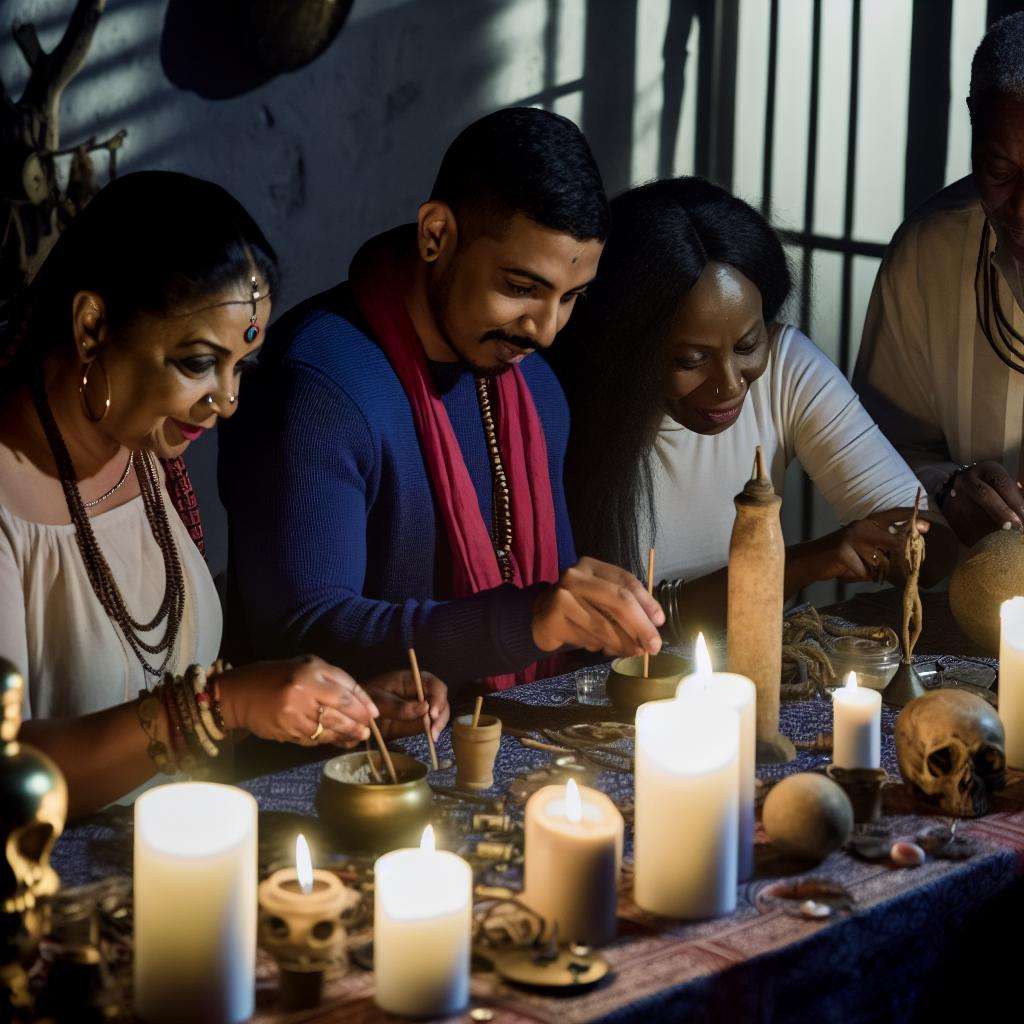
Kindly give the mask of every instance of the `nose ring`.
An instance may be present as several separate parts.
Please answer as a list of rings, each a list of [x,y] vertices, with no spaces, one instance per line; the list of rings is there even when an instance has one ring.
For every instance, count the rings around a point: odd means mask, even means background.
[[[215,404],[215,397],[211,394],[206,394],[202,400],[205,404],[211,408],[213,408]]]
[[[234,405],[237,401],[237,394],[232,394],[228,393],[227,397],[229,404]]]

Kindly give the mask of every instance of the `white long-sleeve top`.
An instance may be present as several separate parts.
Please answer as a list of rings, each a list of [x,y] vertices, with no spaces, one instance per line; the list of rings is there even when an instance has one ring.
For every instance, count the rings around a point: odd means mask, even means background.
[[[841,521],[848,523],[885,509],[913,505],[920,482],[866,412],[842,372],[798,329],[788,324],[779,329],[765,372],[753,383],[737,421],[719,435],[703,435],[689,430],[667,417],[658,433],[653,470],[658,578],[695,578],[726,566],[735,510],[733,499],[751,475],[756,445],[760,445],[776,492],[781,495],[787,466],[796,458]]]

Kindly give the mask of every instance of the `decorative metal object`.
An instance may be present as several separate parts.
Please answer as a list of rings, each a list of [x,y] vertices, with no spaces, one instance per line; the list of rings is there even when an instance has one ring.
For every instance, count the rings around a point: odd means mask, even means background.
[[[853,811],[854,823],[873,823],[878,821],[882,814],[882,806],[883,786],[887,777],[886,773],[883,769],[865,768],[844,768],[831,764],[826,769],[827,775],[843,789],[850,801]]]
[[[566,949],[536,950],[524,949],[492,952],[489,957],[496,972],[505,981],[537,989],[570,991],[588,988],[603,980],[611,969],[607,961],[587,947],[570,947]]]
[[[621,658],[612,662],[606,685],[607,696],[618,712],[632,721],[638,707],[645,702],[673,698],[679,682],[690,670],[690,661],[677,655],[663,651],[650,657],[649,674],[647,678],[643,678],[643,658],[639,656]]]
[[[917,530],[918,510],[921,494],[919,490],[911,518],[900,527],[902,547],[897,564],[901,569],[905,580],[902,605],[901,640],[902,659],[899,666],[882,693],[882,702],[889,706],[904,707],[926,691],[912,663],[913,653],[923,627],[923,610],[919,590],[919,574],[925,555],[925,540]]]
[[[924,694],[907,705],[897,719],[895,731],[896,754],[903,777],[916,792],[951,816],[973,818],[988,813],[992,793],[1002,788],[1005,782],[1005,734],[997,712],[983,698],[959,689],[943,689]]]
[[[12,663],[0,658],[0,699],[3,715],[0,725],[0,835],[4,855],[0,865],[0,1010],[7,1010],[9,1018],[30,1008],[25,966],[41,933],[41,901],[57,893],[60,881],[49,860],[53,845],[65,826],[68,804],[67,785],[59,768],[47,755],[18,740],[24,697],[24,680]]]
[[[396,784],[372,782],[366,752],[344,754],[325,762],[316,799],[316,809],[337,847],[345,853],[370,855],[404,847],[418,846],[423,829],[430,821],[433,794],[427,781],[428,769],[424,763],[396,751],[390,754],[400,781]],[[371,755],[378,770],[382,769],[379,752],[375,751]]]

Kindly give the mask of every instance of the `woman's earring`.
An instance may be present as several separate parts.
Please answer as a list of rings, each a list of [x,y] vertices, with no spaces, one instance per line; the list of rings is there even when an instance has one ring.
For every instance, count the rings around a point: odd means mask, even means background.
[[[85,416],[90,422],[97,423],[102,421],[110,410],[111,398],[109,379],[99,357],[98,355],[94,359],[82,363],[82,376],[78,391]],[[105,397],[102,411],[99,416],[95,415],[89,404],[87,393],[88,380],[92,367],[97,364],[100,366],[103,376],[105,388]]]

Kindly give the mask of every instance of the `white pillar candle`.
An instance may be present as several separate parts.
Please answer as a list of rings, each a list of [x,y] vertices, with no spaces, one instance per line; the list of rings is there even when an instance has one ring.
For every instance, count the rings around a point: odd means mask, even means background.
[[[235,787],[206,783],[181,783],[161,786],[142,794],[134,804],[134,920],[135,936],[134,991],[136,1013],[148,1024],[178,1024],[185,1020],[199,1024],[233,1024],[248,1019],[254,1012],[257,909],[257,804],[251,795]]]
[[[677,919],[699,919],[725,914],[735,909],[737,877],[739,777],[739,714],[723,702],[700,692],[688,691],[672,700],[645,703],[637,709],[636,721],[634,897],[641,909]]]
[[[443,1016],[458,1013],[468,1004],[469,995],[472,888],[472,873],[468,864],[455,854],[435,849],[432,826],[427,826],[420,849],[401,849],[380,857],[375,865],[374,967],[377,1005],[385,1011],[407,1017]]]
[[[836,767],[847,769],[876,769],[880,767],[881,723],[881,692],[857,685],[856,673],[850,671],[845,686],[833,690],[833,762]]]
[[[1004,727],[1007,765],[1016,768],[1024,768],[1024,598],[1019,596],[1003,602],[1000,609],[1001,623],[998,698],[998,713]]]
[[[753,874],[754,854],[756,770],[756,686],[748,677],[739,674],[713,671],[710,655],[703,633],[699,633],[695,645],[696,673],[684,677],[677,689],[677,694],[691,688],[695,688],[725,702],[737,712],[740,719],[739,783],[738,876],[740,881],[747,881]]]
[[[589,945],[602,945],[614,939],[617,931],[617,887],[622,855],[624,825],[622,815],[606,795],[592,788],[579,786],[570,778],[566,785],[545,786],[530,797],[525,808],[525,837],[524,902],[544,918],[548,926],[557,925],[558,940],[563,943],[577,941]]]

